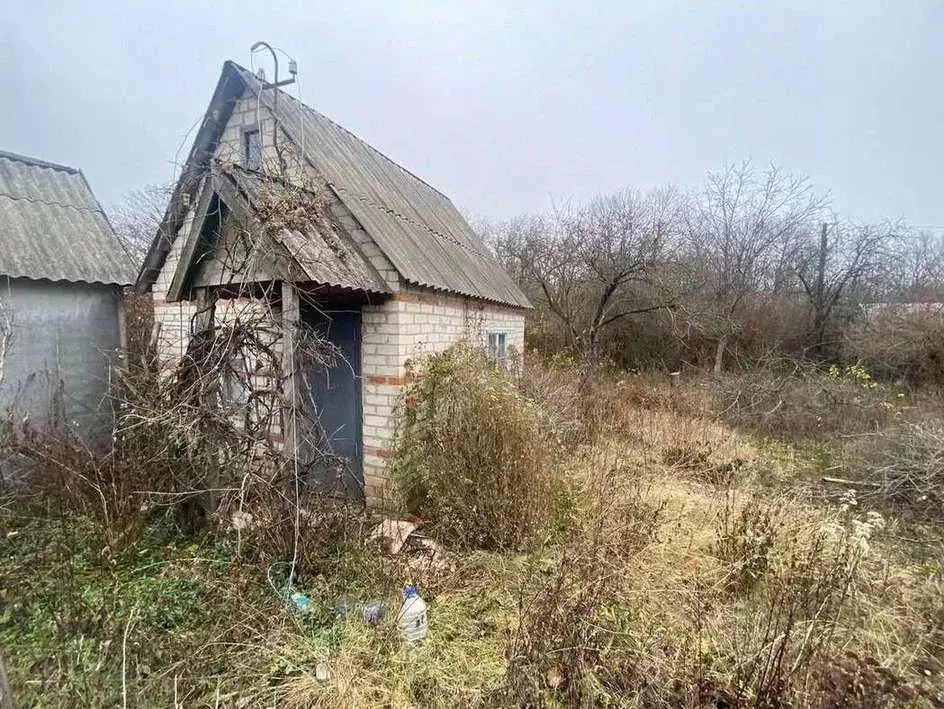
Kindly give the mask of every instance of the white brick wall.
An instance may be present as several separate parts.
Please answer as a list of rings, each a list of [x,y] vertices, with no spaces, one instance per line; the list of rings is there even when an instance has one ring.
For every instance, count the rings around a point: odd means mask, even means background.
[[[194,216],[192,209],[180,229],[163,266],[152,288],[152,295],[155,322],[160,324],[160,330],[157,342],[157,356],[162,365],[171,366],[184,356],[188,345],[192,318],[196,309],[192,303],[184,302],[166,303],[167,293],[177,265],[186,235],[189,231]]]
[[[365,490],[369,504],[378,507],[392,507],[397,504],[392,498],[386,462],[393,445],[396,428],[396,409],[402,389],[407,361],[440,352],[463,339],[486,346],[488,332],[505,332],[508,347],[522,353],[524,345],[524,312],[478,302],[467,298],[443,295],[404,285],[394,298],[379,306],[365,306],[362,315],[363,330],[362,335],[363,408],[365,415],[363,430]]]

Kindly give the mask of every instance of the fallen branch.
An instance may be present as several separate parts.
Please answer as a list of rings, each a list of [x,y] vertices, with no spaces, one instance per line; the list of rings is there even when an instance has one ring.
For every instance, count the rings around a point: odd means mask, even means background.
[[[873,482],[859,481],[842,478],[823,476],[821,481],[828,483],[848,485],[873,488],[878,488],[882,485]]]

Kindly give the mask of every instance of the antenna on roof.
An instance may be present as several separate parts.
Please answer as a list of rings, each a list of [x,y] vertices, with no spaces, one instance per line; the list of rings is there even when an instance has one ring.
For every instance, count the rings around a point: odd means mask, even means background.
[[[279,65],[277,53],[273,47],[264,41],[258,41],[251,46],[250,51],[254,53],[262,48],[268,49],[273,59],[274,65],[274,82],[266,82],[264,69],[260,68],[256,74],[266,89],[282,87],[294,83],[298,72],[297,63],[295,59],[289,57],[288,71],[292,77],[279,81]]]
[[[295,83],[298,71],[297,63],[294,58],[289,57],[288,70],[291,77],[286,79],[279,81],[279,64],[277,52],[270,44],[264,41],[257,41],[250,48],[251,55],[263,48],[267,49],[272,57],[274,65],[274,82],[267,82],[264,69],[260,67],[255,76],[261,82],[260,99],[263,89],[273,89],[273,147],[284,170],[284,164],[278,148],[278,106],[279,92],[275,89]]]

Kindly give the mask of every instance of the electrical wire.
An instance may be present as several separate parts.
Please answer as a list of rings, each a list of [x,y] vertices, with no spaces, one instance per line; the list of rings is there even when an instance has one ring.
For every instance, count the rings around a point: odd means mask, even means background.
[[[261,123],[261,99],[264,88],[264,82],[260,81],[260,87],[256,94],[256,98],[255,121],[256,129],[259,135],[259,146],[260,156],[258,170],[262,172],[264,162],[262,158],[263,152],[263,133]],[[254,77],[256,74],[254,58],[255,58],[255,52],[261,50],[261,47],[256,50],[250,52],[250,70]],[[248,154],[247,156],[247,164],[248,162]]]

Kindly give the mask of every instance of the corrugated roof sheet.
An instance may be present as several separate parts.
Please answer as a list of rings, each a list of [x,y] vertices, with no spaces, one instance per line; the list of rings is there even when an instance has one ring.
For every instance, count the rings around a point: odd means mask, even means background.
[[[339,125],[278,89],[263,89],[256,77],[238,65],[226,63],[239,71],[247,85],[258,95],[262,89],[262,102],[275,113],[283,128],[300,148],[304,146],[306,157],[324,177],[405,279],[416,284],[521,307],[530,307],[528,300],[468,224],[448,198]],[[274,100],[276,90],[279,96],[277,106]]]
[[[134,281],[134,266],[119,242],[105,215],[79,170],[11,153],[0,151],[0,274],[13,277],[127,285]]]
[[[223,174],[221,179],[229,180],[247,200],[255,217],[263,224],[270,236],[282,245],[311,281],[322,284],[377,293],[388,293],[389,289],[383,279],[349,239],[341,233],[323,211],[323,207],[317,195],[279,180],[232,165]]]

